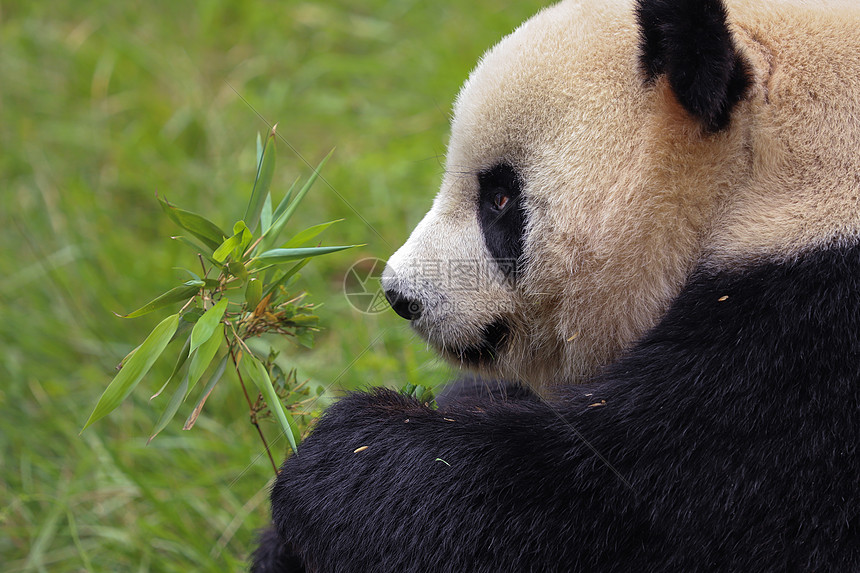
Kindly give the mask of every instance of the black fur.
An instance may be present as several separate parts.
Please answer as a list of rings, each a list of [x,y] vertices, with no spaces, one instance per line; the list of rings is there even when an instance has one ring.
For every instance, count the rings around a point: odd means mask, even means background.
[[[509,278],[515,278],[519,270],[519,264],[523,249],[526,216],[522,196],[522,181],[516,170],[510,164],[502,163],[478,174],[479,183],[478,216],[486,245],[493,259],[497,261],[502,272]],[[494,200],[498,192],[508,197],[508,204],[500,211],[494,207]]]
[[[435,401],[439,408],[445,408],[460,404],[471,403],[479,405],[489,402],[515,400],[538,400],[538,396],[529,388],[517,382],[483,379],[472,375],[468,375],[445,386],[436,396]]]
[[[656,328],[591,384],[571,388],[565,399],[552,403],[533,400],[497,401],[477,407],[465,403],[434,411],[388,390],[353,394],[333,405],[295,456],[286,462],[272,492],[273,519],[283,540],[291,542],[310,572],[591,572],[860,572],[860,245],[832,247],[800,255],[794,260],[731,272],[697,271]]]
[[[641,38],[641,64],[649,80],[654,80],[658,75],[666,74],[676,96],[684,108],[710,131],[718,131],[728,126],[732,109],[742,99],[750,84],[748,66],[735,47],[727,22],[727,14],[721,0],[639,0],[637,9]]]
[[[509,341],[510,327],[504,319],[497,319],[482,329],[480,342],[476,344],[463,349],[457,353],[459,359],[464,365],[476,366],[493,362]]]
[[[289,549],[288,545],[282,542],[276,529],[272,526],[262,532],[260,536],[260,545],[253,555],[253,564],[250,573],[307,573],[300,559]]]

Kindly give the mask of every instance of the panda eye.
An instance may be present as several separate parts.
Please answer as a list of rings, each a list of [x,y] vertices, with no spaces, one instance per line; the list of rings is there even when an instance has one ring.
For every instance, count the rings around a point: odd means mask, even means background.
[[[523,181],[515,168],[510,163],[502,162],[478,173],[479,191],[476,198],[476,212],[487,250],[492,258],[499,262],[499,268],[506,275],[513,277],[523,270],[516,264],[523,252],[526,221],[525,197],[523,187]]]
[[[494,197],[493,206],[498,211],[502,211],[508,204],[510,200],[509,196],[502,192],[497,192]]]

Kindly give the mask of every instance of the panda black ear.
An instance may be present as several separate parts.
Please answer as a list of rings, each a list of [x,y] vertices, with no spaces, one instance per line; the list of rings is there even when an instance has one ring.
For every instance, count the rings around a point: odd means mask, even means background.
[[[638,0],[636,11],[640,30],[641,44],[640,62],[649,80],[653,82],[660,74],[665,74],[676,97],[686,111],[703,124],[708,131],[715,132],[728,126],[732,109],[742,98],[751,83],[748,64],[737,51],[727,24],[726,10],[721,0]]]

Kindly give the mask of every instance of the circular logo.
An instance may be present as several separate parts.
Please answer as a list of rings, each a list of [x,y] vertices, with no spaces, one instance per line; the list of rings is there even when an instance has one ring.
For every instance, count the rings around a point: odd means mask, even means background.
[[[365,258],[353,264],[344,277],[344,293],[351,306],[360,312],[367,314],[375,314],[380,313],[390,308],[385,296],[381,281],[386,262],[377,258]]]

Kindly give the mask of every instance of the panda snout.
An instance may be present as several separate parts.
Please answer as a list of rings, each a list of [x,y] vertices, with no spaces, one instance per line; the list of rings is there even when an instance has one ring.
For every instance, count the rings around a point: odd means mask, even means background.
[[[401,317],[408,320],[415,320],[421,317],[423,310],[423,306],[420,301],[411,298],[396,289],[386,288],[384,292],[386,298],[393,310]]]

